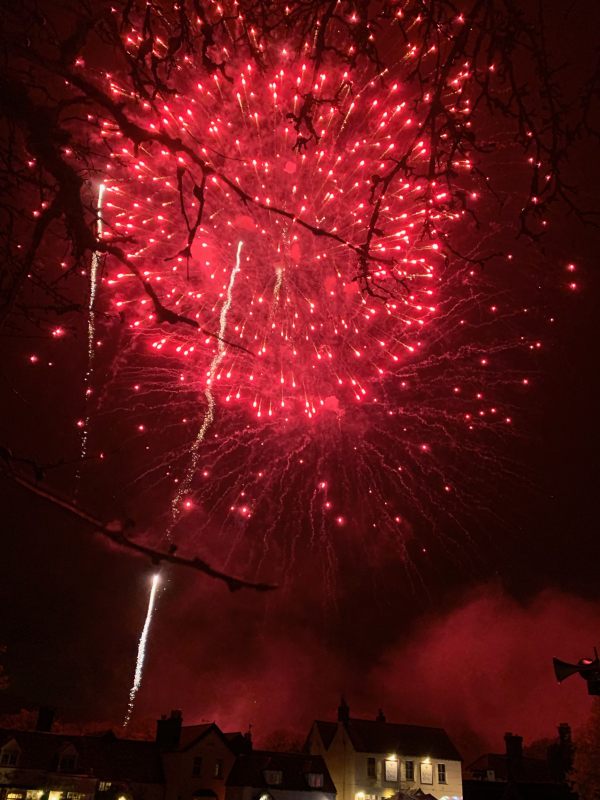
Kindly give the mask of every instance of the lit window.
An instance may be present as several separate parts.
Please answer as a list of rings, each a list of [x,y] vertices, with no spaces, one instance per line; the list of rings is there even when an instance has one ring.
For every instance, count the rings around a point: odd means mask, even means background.
[[[420,769],[421,784],[433,784],[433,765],[429,761],[421,762]]]
[[[202,756],[196,756],[193,760],[192,771],[192,775],[196,777],[201,776],[202,772]],[[219,777],[216,774],[215,777]]]
[[[414,761],[405,761],[405,777],[406,781],[414,781]]]
[[[282,781],[283,775],[281,770],[265,770],[264,773],[265,782],[269,785],[281,785]]]
[[[398,761],[395,759],[385,759],[385,782],[398,782]]]
[[[224,764],[222,759],[216,759],[214,766],[214,778],[223,778]]]
[[[446,784],[446,765],[441,763],[437,765],[437,770],[438,782],[442,784]]]
[[[111,788],[111,784],[112,785],[110,781],[100,781],[98,785],[98,789],[102,792],[107,791]]]
[[[307,782],[309,787],[314,788],[323,788],[324,777],[322,773],[307,773]]]
[[[376,778],[376,759],[373,757],[369,757],[367,760],[367,776],[370,778]]]

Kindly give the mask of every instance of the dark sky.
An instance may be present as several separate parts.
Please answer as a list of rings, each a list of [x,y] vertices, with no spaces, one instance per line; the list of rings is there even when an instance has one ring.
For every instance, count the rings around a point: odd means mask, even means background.
[[[509,493],[503,483],[485,499],[501,519],[457,552],[439,547],[417,564],[417,579],[391,553],[383,553],[376,570],[353,555],[345,557],[333,588],[324,585],[319,551],[309,551],[294,563],[282,588],[272,595],[234,594],[203,576],[170,570],[151,634],[146,672],[135,719],[151,719],[173,707],[183,708],[186,722],[213,719],[225,727],[254,726],[258,739],[280,728],[304,733],[313,717],[333,717],[341,690],[346,692],[353,713],[374,715],[381,705],[391,720],[445,725],[469,757],[480,749],[499,748],[505,729],[523,734],[528,740],[550,735],[561,720],[577,725],[585,719],[590,702],[582,683],[575,679],[558,688],[552,675],[551,657],[577,660],[599,643],[600,585],[598,578],[598,411],[600,407],[598,323],[599,317],[598,234],[559,211],[541,257],[556,280],[557,291],[543,299],[557,316],[526,407],[528,433],[509,445],[517,471]],[[4,660],[12,684],[0,697],[0,710],[11,711],[41,703],[58,706],[64,719],[118,723],[124,713],[152,569],[149,564],[107,546],[83,525],[3,478],[0,487],[3,510],[0,595],[0,642],[8,645]],[[78,382],[84,354],[70,362],[55,344],[56,366],[37,373],[22,365],[39,344],[34,340],[2,341],[0,435],[17,451],[48,460],[72,450],[72,387]],[[587,204],[599,206],[592,166],[593,144],[583,141],[575,153],[571,171]],[[577,263],[580,290],[572,295],[560,287],[561,271],[569,260]],[[565,37],[565,50],[578,40],[581,18]],[[59,487],[70,469],[54,473]],[[94,488],[86,487],[86,500],[93,500]],[[99,484],[98,496],[108,503]]]

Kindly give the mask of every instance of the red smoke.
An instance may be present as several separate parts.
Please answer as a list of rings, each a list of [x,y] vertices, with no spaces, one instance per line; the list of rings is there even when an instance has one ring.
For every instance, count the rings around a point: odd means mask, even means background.
[[[259,598],[251,598],[243,606],[226,595],[209,598],[187,597],[188,605],[172,617],[173,609],[163,608],[161,629],[154,636],[163,653],[151,649],[148,681],[142,693],[140,715],[167,711],[172,707],[183,707],[186,724],[212,718],[227,729],[253,727],[258,743],[277,730],[293,731],[302,739],[314,718],[334,719],[340,691],[345,691],[354,715],[373,717],[382,706],[389,720],[445,726],[468,760],[484,750],[502,750],[504,732],[510,730],[524,736],[525,743],[554,734],[556,725],[564,720],[576,727],[584,721],[590,703],[585,686],[577,677],[558,687],[552,672],[552,656],[575,660],[589,652],[596,640],[600,605],[554,591],[545,591],[521,605],[494,586],[485,586],[470,594],[460,605],[439,616],[415,618],[408,636],[390,613],[373,623],[389,632],[389,642],[382,648],[368,647],[360,636],[352,637],[352,620],[340,620],[349,633],[337,641],[356,639],[356,645],[343,649],[320,632],[311,608],[291,608],[283,597],[268,606]],[[183,630],[196,633],[190,638],[178,635]]]

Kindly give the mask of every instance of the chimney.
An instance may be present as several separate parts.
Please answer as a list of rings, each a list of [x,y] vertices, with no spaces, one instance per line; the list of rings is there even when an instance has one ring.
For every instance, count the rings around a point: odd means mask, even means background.
[[[338,722],[349,723],[349,718],[350,710],[344,696],[342,694],[340,704],[338,707]]]
[[[252,746],[253,748],[252,739],[252,726],[253,725],[249,724],[248,729],[243,735],[244,740],[246,741],[247,752],[252,752]]]
[[[548,761],[560,780],[565,780],[573,768],[574,746],[572,740],[570,724],[564,723],[560,723],[558,727],[558,741],[548,748]]]
[[[35,730],[39,732],[51,732],[54,720],[55,710],[52,708],[43,706],[38,709],[38,713]]]
[[[156,736],[156,742],[159,747],[166,750],[170,750],[177,749],[180,741],[182,722],[182,714],[181,710],[171,710],[170,718],[164,715],[157,721]]]
[[[376,722],[384,723],[386,722],[386,718],[384,713],[382,709],[380,708],[376,717]]]
[[[522,758],[522,744],[523,740],[521,736],[515,735],[507,731],[504,736],[506,751],[508,780],[512,780],[516,779],[519,768]]]
[[[571,745],[571,729],[569,723],[560,723],[558,726],[558,734],[559,742],[564,745]]]

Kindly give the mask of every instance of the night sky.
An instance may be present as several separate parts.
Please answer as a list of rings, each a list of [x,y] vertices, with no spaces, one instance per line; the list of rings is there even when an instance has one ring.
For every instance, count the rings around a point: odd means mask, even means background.
[[[445,726],[467,758],[489,749],[501,750],[504,731],[519,733],[528,741],[553,735],[558,722],[583,723],[591,705],[583,683],[576,678],[559,687],[552,674],[552,656],[575,661],[599,643],[598,519],[600,383],[598,233],[557,207],[547,237],[530,252],[531,269],[540,271],[538,303],[541,316],[553,316],[557,322],[543,332],[544,346],[519,409],[522,425],[500,445],[511,472],[488,476],[479,518],[457,542],[414,522],[408,563],[394,548],[375,547],[366,536],[346,544],[342,530],[333,538],[338,566],[332,576],[318,542],[297,547],[291,560],[274,546],[263,555],[261,577],[281,584],[274,593],[228,592],[223,585],[190,571],[167,567],[151,633],[145,675],[134,715],[134,730],[173,708],[183,708],[185,723],[214,720],[224,729],[253,729],[259,744],[279,730],[303,736],[314,718],[333,718],[342,691],[354,714],[374,717],[381,706],[390,721]],[[64,720],[118,726],[124,715],[153,566],[108,544],[84,524],[1,476],[2,521],[0,642],[10,685],[0,696],[0,712],[11,713],[40,704],[55,706]],[[66,338],[50,342],[44,332],[0,338],[0,441],[16,453],[43,463],[66,462],[48,471],[49,486],[72,496],[79,438],[72,421],[81,415],[81,385],[85,364],[85,324],[73,319]],[[93,435],[108,442],[108,473],[83,465],[79,501],[102,516],[145,518],[161,512],[153,504],[153,486],[131,478],[145,457],[141,445],[115,441],[109,377]],[[584,205],[597,209],[600,174],[593,141],[578,142],[569,168]],[[582,69],[589,35],[597,26],[583,21],[576,3],[560,38],[559,62],[570,57],[573,81]],[[242,575],[251,557],[216,535],[201,551],[215,564]],[[122,334],[113,326],[104,333],[96,374],[108,376]],[[578,290],[570,293],[565,266],[576,263]],[[33,352],[44,354],[36,367],[28,359]],[[185,522],[194,543],[193,523]]]

